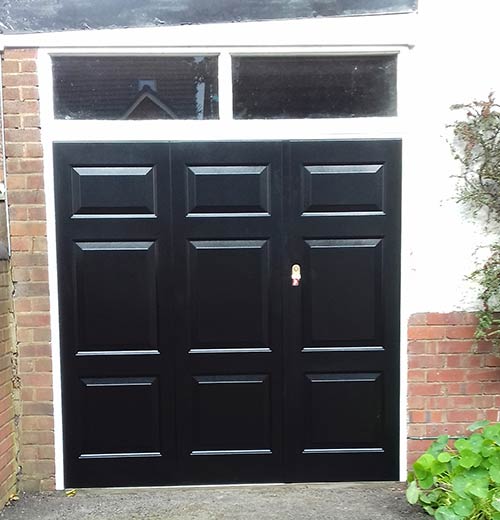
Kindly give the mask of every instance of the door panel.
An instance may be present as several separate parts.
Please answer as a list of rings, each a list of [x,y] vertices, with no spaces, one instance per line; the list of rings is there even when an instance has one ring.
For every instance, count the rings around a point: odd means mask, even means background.
[[[246,166],[204,166],[190,167],[186,169],[188,196],[188,216],[194,216],[201,214],[213,214],[211,215],[234,213],[244,214],[249,213],[256,214],[260,213],[269,214],[270,210],[270,179],[269,170],[266,165]]]
[[[383,164],[353,164],[349,165],[339,164],[304,165],[301,172],[302,192],[304,213],[330,213],[353,212],[383,212],[383,206],[384,168]]]
[[[63,386],[65,479],[68,486],[148,485],[174,482],[175,476],[174,368],[171,288],[171,280],[167,275],[171,270],[171,220],[169,147],[162,144],[58,144],[54,145],[61,339]]]
[[[78,351],[157,350],[157,308],[156,251],[154,242],[78,242],[74,244],[75,258],[76,296],[76,312],[79,316],[78,337],[76,344]]]
[[[302,308],[304,317],[303,330],[303,348],[366,346],[377,346],[381,344],[382,280],[382,239],[371,239],[309,240],[305,241],[304,262],[305,279],[303,286]]]
[[[120,457],[151,457],[160,456],[161,446],[160,437],[160,415],[158,379],[153,377],[139,378],[121,378],[87,378],[82,380],[85,407],[82,411],[82,452],[78,458],[83,459],[94,459]],[[127,410],[123,406],[124,400],[127,404]]]
[[[280,143],[174,143],[172,147],[172,165],[174,192],[179,195],[174,200],[174,232],[177,285],[176,292],[178,315],[176,370],[177,376],[177,414],[180,481],[186,483],[264,481],[283,481],[282,434],[283,393],[281,312],[282,290],[280,280],[283,250],[282,183],[282,148]],[[187,192],[187,201],[181,196]]]
[[[54,145],[62,363],[66,485],[89,486],[396,479],[398,475],[398,452],[400,141],[300,142],[58,144]],[[292,286],[291,265],[300,264],[302,277],[298,286]]]
[[[72,168],[72,177],[71,181],[73,217],[77,217],[86,215],[101,216],[101,217],[125,214],[132,215],[146,215],[152,217],[156,216],[156,170],[151,167],[82,167]]]
[[[202,349],[269,348],[269,312],[270,260],[269,243],[265,240],[190,241],[188,257],[190,296],[188,304],[188,320],[192,327],[190,349]]]
[[[285,430],[295,433],[285,438],[289,480],[294,480],[396,479],[398,474],[397,432],[398,410],[399,284],[395,273],[399,273],[399,199],[400,143],[393,141],[367,141],[363,142],[291,142],[289,149],[288,187],[287,226],[289,263],[302,265],[302,280],[298,288],[289,284],[285,296],[285,336],[287,400]]]
[[[306,389],[305,412],[306,437],[304,453],[333,453],[348,450],[355,452],[368,449],[382,452],[383,432],[383,385],[381,373],[319,373],[317,374],[306,374]]]
[[[254,455],[258,452],[271,454],[271,436],[272,426],[271,415],[269,375],[229,375],[199,376],[192,378],[195,386],[194,394],[192,427],[193,431],[193,450],[190,455]]]

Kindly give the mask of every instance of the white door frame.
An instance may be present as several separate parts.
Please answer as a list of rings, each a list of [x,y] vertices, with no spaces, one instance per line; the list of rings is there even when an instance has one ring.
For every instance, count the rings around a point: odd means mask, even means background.
[[[130,29],[110,31],[81,31],[66,33],[4,37],[4,45],[20,47],[39,46],[38,65],[46,203],[53,370],[56,488],[65,489],[64,472],[58,290],[52,142],[138,141],[199,140],[223,141],[280,140],[373,139],[394,138],[403,139],[403,173],[408,162],[406,148],[408,136],[411,86],[411,53],[415,15],[399,15],[292,21],[243,23],[154,29]],[[178,55],[208,54],[219,56],[219,78],[220,120],[207,121],[77,121],[55,120],[53,114],[53,92],[51,55],[113,55],[117,54]],[[287,55],[325,55],[396,54],[398,58],[398,117],[298,120],[232,120],[231,54]],[[406,329],[410,308],[405,289],[409,263],[404,236],[405,220],[405,183],[403,174],[401,283],[400,418],[400,480],[406,480],[407,338]],[[258,46],[253,44],[256,34],[263,35]],[[129,47],[129,41],[142,42],[140,46]],[[158,45],[169,41],[169,45]]]

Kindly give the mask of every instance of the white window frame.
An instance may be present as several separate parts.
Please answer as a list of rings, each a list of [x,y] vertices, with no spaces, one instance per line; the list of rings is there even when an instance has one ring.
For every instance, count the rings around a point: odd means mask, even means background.
[[[402,138],[406,104],[405,99],[404,71],[407,49],[401,47],[365,48],[320,46],[311,48],[283,47],[255,48],[241,47],[203,48],[166,48],[142,50],[136,48],[104,49],[44,49],[40,52],[39,61],[45,77],[40,79],[40,85],[44,95],[44,130],[51,135],[54,141],[62,140],[72,142],[105,141],[111,139],[119,141],[137,140],[142,141],[189,140],[193,141],[214,140],[243,140],[365,138]],[[218,56],[219,119],[207,120],[101,120],[97,119],[79,120],[55,119],[53,112],[54,105],[51,60],[53,56],[71,56],[174,56],[191,55]],[[232,76],[232,56],[380,56],[384,55],[397,56],[397,116],[337,118],[287,119],[255,119],[247,120],[233,119]]]
[[[52,147],[55,142],[163,141],[216,141],[364,139],[402,139],[404,144],[410,127],[411,58],[416,22],[416,14],[352,17],[295,21],[279,21],[149,29],[131,29],[108,31],[79,31],[67,33],[4,37],[4,47],[39,47],[38,64],[46,202],[52,344],[55,438],[56,489],[65,489],[64,474],[58,285],[56,247],[55,206]],[[175,56],[190,55],[219,55],[219,120],[158,120],[136,121],[82,120],[55,120],[53,108],[52,56],[85,55],[127,55],[131,54]],[[231,59],[233,55],[301,55],[306,56],[397,55],[397,116],[393,117],[257,120],[232,120],[232,82]],[[407,368],[406,335],[407,312],[402,290],[401,306],[400,437],[400,479],[405,481],[407,444],[406,401]],[[402,238],[402,289],[405,285],[405,244]],[[142,42],[140,46],[130,46],[130,41]],[[255,45],[255,34],[259,35],[259,45]],[[406,162],[403,146],[403,171]]]

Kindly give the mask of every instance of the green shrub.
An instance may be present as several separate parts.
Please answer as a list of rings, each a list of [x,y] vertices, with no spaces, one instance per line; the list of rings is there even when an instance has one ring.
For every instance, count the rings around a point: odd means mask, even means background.
[[[474,101],[468,104],[455,105],[450,108],[463,112],[463,118],[451,125],[455,139],[452,148],[454,156],[461,164],[462,168],[457,177],[458,186],[457,200],[468,208],[475,217],[482,215],[479,221],[486,225],[486,230],[491,233],[488,258],[485,262],[481,261],[477,268],[470,274],[469,279],[478,284],[478,295],[481,305],[476,333],[476,340],[491,340],[495,346],[500,348],[500,186],[500,108],[492,92],[486,101]]]
[[[438,438],[414,464],[408,478],[407,499],[412,504],[420,504],[427,513],[439,520],[500,520],[500,424],[491,424],[487,421],[479,421],[467,428],[473,433],[469,436],[456,439],[451,447],[449,436],[444,435]]]

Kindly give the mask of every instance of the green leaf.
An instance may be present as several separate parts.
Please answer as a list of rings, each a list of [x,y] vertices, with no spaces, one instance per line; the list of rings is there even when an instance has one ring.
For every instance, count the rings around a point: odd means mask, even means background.
[[[472,432],[485,427],[486,425],[487,427],[490,423],[490,421],[486,420],[479,420],[481,421],[477,421],[471,424],[467,429],[468,430]]]
[[[479,479],[481,480],[473,480],[466,486],[466,491],[475,496],[479,498],[485,499],[488,495],[489,485],[489,480]]]
[[[460,458],[458,454],[453,457],[449,463],[450,467],[451,465],[451,470],[454,475],[458,475],[465,470],[460,466]]]
[[[496,447],[495,450],[495,452],[491,454],[488,458],[491,465],[499,466],[500,468],[500,447]]]
[[[492,465],[489,469],[489,473],[492,481],[496,483],[496,484],[500,484],[500,466],[494,465]]]
[[[463,517],[458,515],[450,508],[446,506],[441,506],[436,510],[435,515],[436,520],[463,520]]]
[[[498,447],[490,440],[489,439],[485,440],[481,449],[481,455],[486,458],[488,458],[494,455],[498,451]]]
[[[461,456],[460,465],[465,468],[468,469],[479,466],[481,464],[482,460],[481,456],[477,453],[474,452],[469,449],[464,449],[460,454]]]
[[[418,458],[414,464],[414,467],[415,471],[420,470],[422,470],[429,471],[432,463],[435,461],[435,457],[429,453],[424,453],[423,455]]]
[[[489,478],[489,474],[488,470],[482,467],[475,467],[465,472],[466,476],[471,480],[483,480],[488,482],[490,477]]]
[[[435,507],[439,504],[441,498],[445,493],[442,489],[436,488],[432,490],[427,492],[421,492],[419,497],[419,501],[422,506],[427,505]]]
[[[406,491],[406,497],[408,502],[413,505],[417,503],[419,498],[420,492],[420,491],[417,485],[416,481],[412,481],[409,485]]]
[[[449,435],[440,435],[434,442],[436,445],[443,446],[443,447],[447,444],[449,439]]]
[[[435,509],[433,507],[429,506],[423,506],[423,508],[430,516],[434,516],[435,514]]]
[[[447,471],[448,468],[446,464],[439,462],[436,460],[432,463],[431,468],[431,472],[433,476],[437,476],[442,474]]]
[[[434,480],[432,474],[429,473],[425,478],[419,479],[419,483],[421,488],[424,489],[428,489],[432,487],[434,483]]]
[[[443,452],[438,455],[437,460],[442,463],[448,463],[451,459],[452,458],[451,454],[446,452]]]
[[[454,477],[451,482],[453,490],[453,492],[457,494],[460,497],[467,497],[467,494],[466,489],[469,482],[466,476],[462,475],[457,475],[459,476]]]
[[[462,517],[466,518],[470,516],[474,510],[474,505],[473,501],[469,498],[461,498],[452,506],[454,512]]]
[[[491,425],[485,428],[484,433],[484,437],[493,441],[497,443],[498,444],[500,444],[500,423],[496,423],[498,424]]]
[[[443,450],[447,445],[449,440],[449,436],[447,435],[441,435],[433,442],[429,448],[428,447],[427,453],[435,457],[437,457]]]
[[[413,466],[416,476],[420,484],[425,488],[432,486],[432,479],[431,468],[432,464],[436,459],[431,455],[426,453],[419,457]],[[427,485],[429,477],[431,478],[431,484]],[[422,484],[424,480],[427,484]]]
[[[429,505],[433,503],[434,501],[430,495],[430,493],[425,494],[427,493],[422,492],[419,496],[419,501],[422,505],[424,504]]]
[[[492,498],[492,500],[491,504],[494,509],[499,512],[500,512],[500,491],[497,495],[496,493]]]
[[[471,451],[478,454],[480,453],[484,442],[483,436],[479,434],[474,434],[469,437],[470,447]]]
[[[455,441],[455,447],[460,454],[462,451],[470,448],[469,444],[470,444],[468,440],[463,438],[460,438]]]

